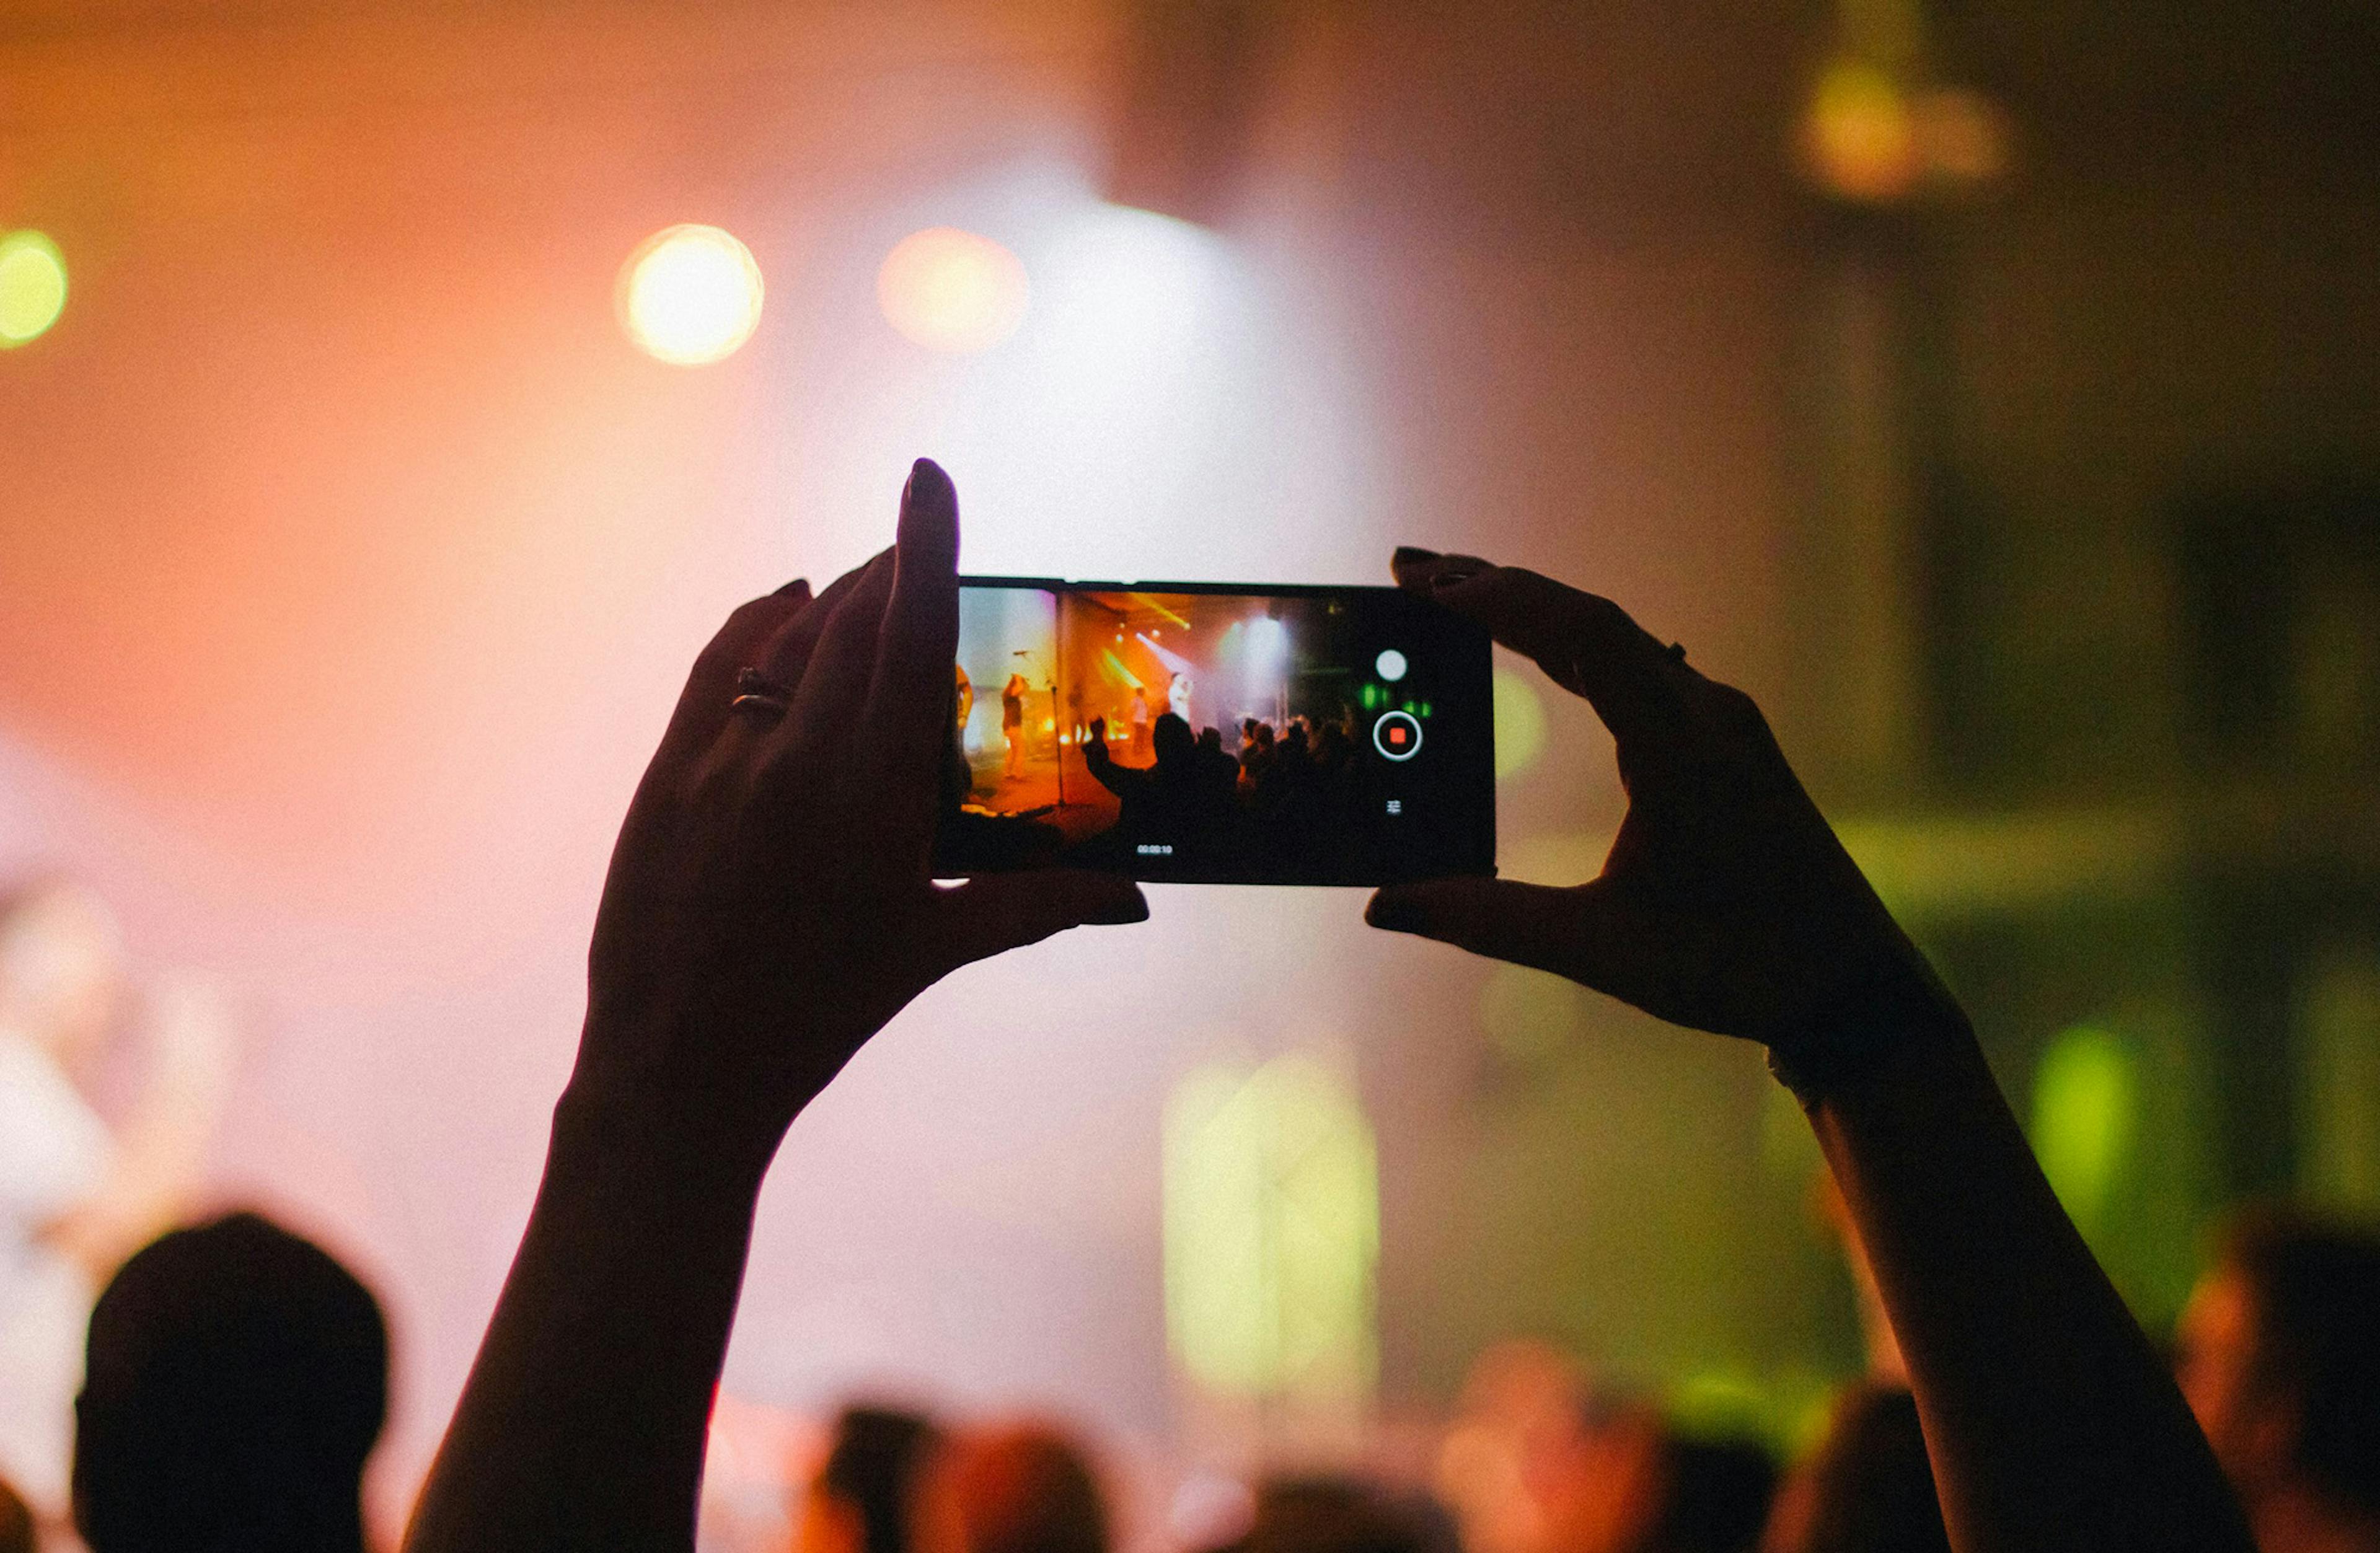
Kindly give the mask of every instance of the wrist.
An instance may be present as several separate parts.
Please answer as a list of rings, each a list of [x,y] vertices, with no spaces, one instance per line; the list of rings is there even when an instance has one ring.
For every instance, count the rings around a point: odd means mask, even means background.
[[[1806,1111],[1850,1086],[1923,1064],[1924,1057],[1975,1048],[1974,1032],[1962,1009],[1912,949],[1912,961],[1899,973],[1871,979],[1786,1037],[1769,1044],[1768,1065],[1773,1075],[1789,1087]]]
[[[582,1073],[576,1074],[554,1107],[547,1174],[618,1182],[657,1197],[694,1196],[708,1201],[732,1202],[755,1198],[789,1122],[759,1111],[745,1095],[714,1095],[698,1090],[603,1081]]]

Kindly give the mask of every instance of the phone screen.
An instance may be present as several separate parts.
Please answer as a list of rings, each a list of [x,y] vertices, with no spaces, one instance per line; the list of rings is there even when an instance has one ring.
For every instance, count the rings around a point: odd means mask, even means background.
[[[1047,866],[1083,867],[1179,882],[1358,884],[1494,870],[1494,787],[1489,642],[1470,622],[1396,588],[1058,582],[1044,579],[962,578],[953,735],[934,868],[945,878]]]

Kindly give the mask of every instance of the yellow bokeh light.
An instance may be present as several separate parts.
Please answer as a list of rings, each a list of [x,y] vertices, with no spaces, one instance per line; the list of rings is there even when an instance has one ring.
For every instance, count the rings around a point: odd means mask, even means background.
[[[1314,1059],[1290,1053],[1252,1070],[1232,1062],[1205,1065],[1183,1078],[1167,1102],[1164,1129],[1164,1280],[1169,1345],[1191,1377],[1212,1394],[1240,1397],[1363,1398],[1377,1379],[1376,1277],[1378,1248],[1378,1187],[1375,1136],[1355,1096],[1335,1073]]]
[[[1870,65],[1847,61],[1830,66],[1818,83],[1803,124],[1804,151],[1815,176],[1830,193],[1852,201],[1885,202],[1901,198],[1914,188],[1924,165],[1916,120],[1906,94],[1889,74]]]
[[[1534,685],[1515,671],[1500,665],[1494,669],[1491,682],[1494,731],[1495,769],[1498,779],[1512,778],[1528,770],[1542,753],[1547,738],[1547,718],[1543,702]]]
[[[764,289],[761,273],[748,249],[732,235],[712,225],[685,224],[666,228],[641,244],[623,267],[616,298],[623,326],[635,345],[658,359],[675,365],[705,365],[728,358],[752,335],[761,314]]]
[[[0,237],[0,350],[27,344],[47,331],[61,314],[67,298],[67,280],[64,258],[55,242],[40,232],[21,229]]]
[[[955,228],[937,227],[914,233],[901,240],[886,257],[878,275],[878,296],[884,316],[904,336],[927,348],[957,354],[981,351],[1009,337],[1022,322],[1029,297],[1026,273],[1015,255],[991,239]]]

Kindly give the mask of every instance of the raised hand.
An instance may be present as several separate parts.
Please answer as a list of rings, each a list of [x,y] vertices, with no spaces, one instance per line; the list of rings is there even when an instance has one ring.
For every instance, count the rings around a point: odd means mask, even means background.
[[[1368,920],[1570,977],[1675,1023],[1768,1045],[1779,1074],[1805,1095],[1899,1041],[1963,1027],[1963,1015],[1870,888],[1794,775],[1755,704],[1744,692],[1705,677],[1610,601],[1521,569],[1404,548],[1393,561],[1398,584],[1479,622],[1500,642],[1532,658],[1560,686],[1588,699],[1612,734],[1630,807],[1598,878],[1568,889],[1467,878],[1389,887],[1374,897]]]
[[[897,544],[815,599],[801,582],[738,609],[701,655],[618,838],[590,951],[589,1012],[577,1069],[559,1106],[536,1208],[406,1541],[413,1553],[489,1548],[692,1547],[703,1450],[761,1182],[789,1122],[872,1034],[921,989],[957,965],[1082,923],[1140,920],[1148,909],[1134,884],[1104,876],[1048,871],[936,889],[928,872],[941,771],[949,751],[957,626],[956,499],[943,471],[921,459],[904,491]]]
[[[958,965],[1083,923],[1140,921],[1148,909],[1135,885],[1110,876],[1060,870],[991,878],[938,890],[928,873],[940,770],[947,752],[957,630],[957,510],[951,480],[935,463],[918,460],[904,491],[896,544],[814,598],[800,581],[737,610],[700,656],[617,841],[590,952],[590,1010],[573,1089],[646,1104],[678,1098],[718,1124],[747,1122],[773,1138],[868,1037],[919,991]]]
[[[1951,1546],[1961,1553],[2122,1547],[2251,1553],[2245,1526],[2172,1380],[2057,1203],[1955,1002],[1887,912],[1804,792],[1749,697],[1702,676],[1608,601],[1473,558],[1399,551],[1398,582],[1472,618],[1592,705],[1612,733],[1630,807],[1599,877],[1568,889],[1476,879],[1384,888],[1370,905],[1372,922],[1568,976],[1673,1022],[1767,1043],[1773,1068],[1801,1098],[1871,1267],[1920,1410]]]

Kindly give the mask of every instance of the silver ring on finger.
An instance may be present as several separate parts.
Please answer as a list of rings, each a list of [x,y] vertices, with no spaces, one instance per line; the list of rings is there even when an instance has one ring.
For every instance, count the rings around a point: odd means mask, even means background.
[[[739,670],[736,678],[737,694],[729,703],[731,713],[756,717],[771,723],[781,719],[789,711],[792,689],[764,675],[758,670],[747,667]]]

